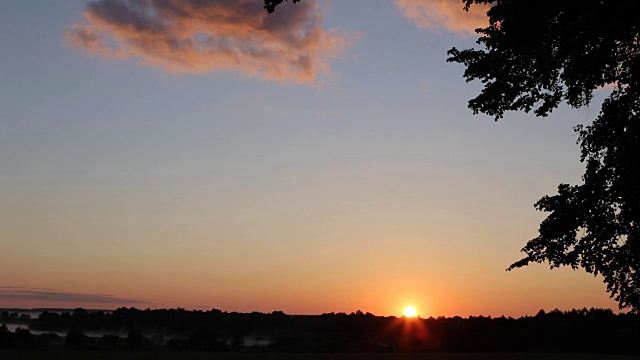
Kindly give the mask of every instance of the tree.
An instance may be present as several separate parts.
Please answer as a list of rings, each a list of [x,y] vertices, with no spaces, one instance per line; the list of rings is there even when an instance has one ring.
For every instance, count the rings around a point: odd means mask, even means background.
[[[276,6],[277,6],[283,2],[288,0],[264,0],[264,8],[270,13],[274,12]],[[296,3],[300,1],[301,0],[292,0],[293,3]]]
[[[569,266],[575,269],[582,267],[589,273],[602,275],[609,291],[622,308],[640,311],[640,147],[640,18],[634,15],[640,8],[636,2],[608,0],[561,1],[555,0],[536,1],[464,0],[466,10],[474,4],[490,4],[488,27],[476,30],[480,37],[476,42],[485,49],[449,50],[449,61],[466,65],[464,76],[468,81],[479,80],[485,85],[476,98],[469,101],[469,107],[476,113],[483,113],[501,119],[507,111],[532,111],[538,116],[547,116],[564,101],[574,108],[589,106],[595,90],[608,85],[613,87],[611,94],[604,102],[598,116],[590,126],[576,126],[581,156],[586,168],[580,185],[559,184],[557,195],[543,197],[535,205],[537,209],[550,213],[540,226],[538,236],[528,242],[522,250],[527,256],[509,266],[508,271],[535,262],[548,262],[551,268]]]
[[[473,114],[484,113],[498,120],[509,111],[533,111],[536,116],[547,116],[563,102],[575,108],[590,106],[595,89],[611,86],[613,91],[604,102],[599,114],[591,125],[575,127],[581,151],[581,160],[587,166],[580,185],[560,184],[556,195],[542,197],[535,205],[538,210],[550,213],[540,226],[538,236],[528,242],[522,250],[527,256],[509,266],[509,270],[535,263],[548,262],[551,268],[569,266],[575,269],[581,267],[589,273],[602,275],[608,291],[621,307],[640,312],[640,110],[640,19],[637,15],[640,3],[633,1],[607,0],[553,0],[529,1],[505,0],[461,0],[461,11],[477,4],[491,5],[487,13],[490,26],[475,30],[480,36],[477,43],[482,49],[450,50],[448,61],[463,64],[466,68],[464,75],[467,81],[480,80],[484,86],[478,96],[468,102]],[[283,0],[265,0],[265,8],[270,12]]]

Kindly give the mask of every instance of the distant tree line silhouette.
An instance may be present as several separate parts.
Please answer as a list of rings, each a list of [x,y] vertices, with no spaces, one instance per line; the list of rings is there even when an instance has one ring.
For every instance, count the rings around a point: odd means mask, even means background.
[[[30,320],[29,328],[34,331],[67,334],[65,339],[55,335],[34,335],[25,329],[10,333],[5,326],[0,328],[0,348],[33,348],[57,342],[72,349],[204,351],[303,352],[555,352],[626,354],[640,354],[640,316],[636,314],[615,314],[609,309],[586,309],[566,311],[541,311],[536,315],[517,318],[479,316],[466,318],[456,317],[421,318],[413,319],[375,316],[369,313],[333,313],[306,316],[288,315],[282,312],[262,313],[258,312],[248,313],[226,312],[215,309],[207,311],[177,309],[141,310],[133,308],[121,308],[111,312],[80,310],[58,313],[44,311],[38,318]],[[259,343],[245,339],[263,339]],[[103,334],[99,336],[87,336],[93,333]]]
[[[51,333],[36,335],[32,334],[28,329],[19,327],[13,332],[9,331],[6,324],[2,323],[0,326],[0,349],[34,349],[41,348],[56,342],[61,342],[63,338],[58,335]]]
[[[12,312],[5,310],[0,312],[0,323],[23,324],[28,324],[32,319],[30,315],[23,313],[21,314],[17,312]]]

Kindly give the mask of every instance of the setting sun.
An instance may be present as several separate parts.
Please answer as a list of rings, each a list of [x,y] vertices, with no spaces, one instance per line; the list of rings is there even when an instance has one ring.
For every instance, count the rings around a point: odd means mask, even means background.
[[[417,311],[415,307],[411,306],[408,306],[404,308],[403,315],[406,317],[416,317],[417,315]]]

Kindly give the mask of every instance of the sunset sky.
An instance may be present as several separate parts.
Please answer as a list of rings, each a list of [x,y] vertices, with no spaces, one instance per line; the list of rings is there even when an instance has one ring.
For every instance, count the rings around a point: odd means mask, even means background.
[[[542,195],[554,193],[559,182],[578,183],[583,170],[572,126],[594,120],[604,93],[599,91],[591,108],[576,110],[564,106],[547,118],[513,112],[498,122],[467,110],[466,102],[477,94],[481,84],[464,82],[461,65],[446,63],[447,49],[472,47],[475,40],[473,29],[484,24],[484,8],[465,14],[459,0],[389,0],[311,1],[282,5],[270,16],[262,8],[262,0],[29,0],[5,0],[0,17],[0,307],[78,307],[110,309],[126,305],[141,308],[173,307],[308,314],[361,310],[379,315],[401,315],[406,305],[414,305],[421,316],[523,315],[556,308],[618,307],[608,296],[601,278],[568,269],[552,270],[545,264],[506,272],[545,216],[532,206]]]

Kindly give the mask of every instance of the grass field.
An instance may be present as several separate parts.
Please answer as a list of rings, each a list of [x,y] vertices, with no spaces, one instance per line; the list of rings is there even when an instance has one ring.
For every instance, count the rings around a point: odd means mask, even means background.
[[[179,360],[270,360],[282,359],[287,360],[384,360],[527,360],[638,360],[640,357],[628,356],[577,354],[516,353],[476,354],[451,354],[447,353],[437,354],[280,354],[270,353],[266,354],[248,353],[206,353],[184,352],[103,352],[99,351],[91,352],[69,351],[6,351],[0,350],[0,360],[43,360],[47,359],[84,360]]]

